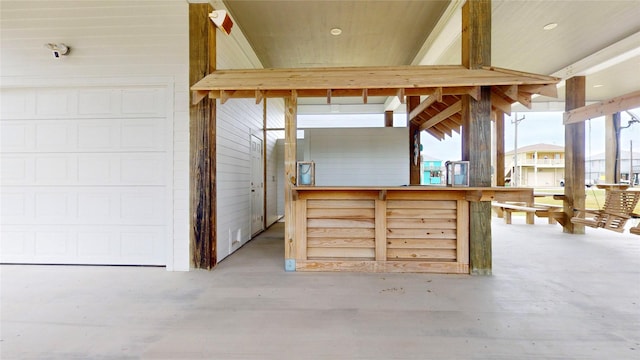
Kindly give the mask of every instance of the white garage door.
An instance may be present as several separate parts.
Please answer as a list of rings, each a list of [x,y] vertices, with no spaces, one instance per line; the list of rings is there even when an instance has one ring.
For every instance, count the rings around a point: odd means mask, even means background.
[[[0,262],[7,263],[164,265],[167,244],[170,195],[167,179],[171,167],[168,132],[170,128],[166,102],[174,96],[166,86],[21,89],[3,89],[0,94],[2,98],[0,195],[1,207]]]

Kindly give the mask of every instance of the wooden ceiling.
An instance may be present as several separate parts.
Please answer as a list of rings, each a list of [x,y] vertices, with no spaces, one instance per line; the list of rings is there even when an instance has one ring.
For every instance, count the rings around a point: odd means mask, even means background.
[[[369,96],[395,96],[403,103],[406,96],[421,96],[426,98],[409,115],[408,119],[438,139],[459,131],[461,126],[461,96],[467,94],[479,100],[481,86],[491,86],[491,98],[493,108],[510,114],[511,105],[517,101],[530,107],[532,95],[537,94],[555,97],[558,78],[491,67],[476,69],[468,69],[459,65],[445,66],[356,67],[291,69],[264,69],[216,70],[192,86],[194,92],[193,101],[197,103],[205,97],[220,99],[222,103],[234,98],[255,98],[257,104],[265,98],[282,97],[321,97],[326,99],[327,104],[331,104],[333,97],[360,97],[365,105]]]
[[[215,8],[227,8],[237,24],[231,36],[242,36],[248,46],[243,51],[256,55],[263,67],[289,68],[304,67],[430,65],[460,65],[460,9],[465,0],[379,0],[373,1],[351,0],[332,1],[318,0],[211,0]],[[492,66],[560,77],[564,79],[577,75],[587,75],[587,101],[602,101],[637,90],[640,83],[640,8],[638,0],[609,0],[531,1],[492,0]],[[350,104],[349,108],[362,113],[390,110],[402,112],[404,107],[393,108],[389,99],[369,97],[369,103],[355,106]],[[298,105],[303,114],[307,106],[314,113],[331,113],[340,107],[341,99],[335,99],[329,107],[322,98],[307,98]],[[563,109],[561,89],[559,100],[541,96],[534,98],[534,109]],[[332,27],[340,27],[344,31],[338,38],[329,34]],[[557,27],[550,31],[542,28],[549,23],[557,23]]]

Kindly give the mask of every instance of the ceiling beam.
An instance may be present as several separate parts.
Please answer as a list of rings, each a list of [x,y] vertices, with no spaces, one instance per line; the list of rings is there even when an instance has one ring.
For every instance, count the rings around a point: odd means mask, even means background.
[[[433,94],[430,95],[423,101],[414,109],[410,112],[409,116],[409,120],[412,120],[426,109],[436,102],[442,102],[442,88],[436,88]]]
[[[633,57],[640,55],[640,31],[633,34],[570,65],[553,73],[552,76],[566,79],[575,76],[587,76],[609,68]],[[559,86],[564,86],[563,81]]]
[[[438,113],[438,114],[427,121],[420,126],[420,130],[423,130],[427,129],[457,113],[459,113],[462,109],[462,103],[460,100],[455,103],[444,110]]]
[[[608,100],[578,108],[572,110],[564,113],[563,118],[563,123],[566,125],[578,123],[582,122],[586,120],[612,114],[640,106],[640,90],[617,97]]]

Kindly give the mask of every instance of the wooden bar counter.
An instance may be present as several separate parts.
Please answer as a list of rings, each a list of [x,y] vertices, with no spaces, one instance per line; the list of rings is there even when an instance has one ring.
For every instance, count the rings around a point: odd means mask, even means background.
[[[518,201],[533,204],[533,188],[506,188],[498,187],[484,188],[462,187],[419,186],[383,187],[300,187],[292,188],[295,207],[295,271],[333,271],[469,273],[469,203],[475,201]]]

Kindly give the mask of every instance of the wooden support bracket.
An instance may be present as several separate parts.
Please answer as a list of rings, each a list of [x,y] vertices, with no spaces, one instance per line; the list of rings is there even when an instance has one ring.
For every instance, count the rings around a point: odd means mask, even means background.
[[[204,99],[208,95],[209,91],[205,90],[196,90],[192,92],[192,105],[196,105],[197,104]]]
[[[264,98],[265,94],[265,91],[261,90],[255,90],[255,94],[256,104],[260,104]]]
[[[520,86],[520,91],[532,94],[537,94],[550,97],[557,98],[558,94],[557,90],[557,86],[554,84],[547,85],[526,85]]]
[[[533,108],[532,107],[532,97],[530,93],[526,93],[521,91],[519,91],[518,96],[518,102],[529,109]]]
[[[479,101],[481,96],[481,87],[479,86],[475,86],[477,87],[471,87],[467,92],[467,94],[471,96],[474,100]]]
[[[397,90],[397,94],[396,95],[398,98],[401,104],[405,104],[405,89],[403,88],[401,88]]]
[[[220,98],[221,104],[225,104],[230,97],[231,99],[231,97],[235,91],[220,90]]]

